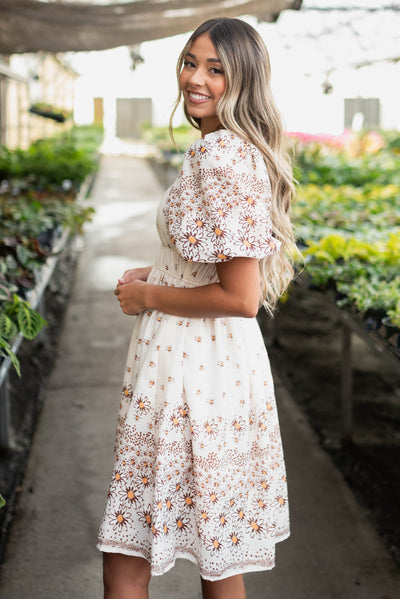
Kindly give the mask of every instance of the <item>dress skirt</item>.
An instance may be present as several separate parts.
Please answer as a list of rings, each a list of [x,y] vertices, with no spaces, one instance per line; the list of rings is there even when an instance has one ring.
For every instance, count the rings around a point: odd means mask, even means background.
[[[115,464],[98,541],[99,550],[143,557],[150,562],[152,575],[161,575],[174,565],[176,558],[185,558],[195,562],[203,579],[215,580],[250,571],[271,569],[274,565],[275,544],[289,536],[289,523],[286,476],[273,382],[265,346],[255,318],[182,318],[151,310],[136,317],[124,375],[115,445]],[[187,287],[208,284],[217,281],[215,264],[189,262],[183,259],[174,248],[163,243],[148,282],[160,285]]]

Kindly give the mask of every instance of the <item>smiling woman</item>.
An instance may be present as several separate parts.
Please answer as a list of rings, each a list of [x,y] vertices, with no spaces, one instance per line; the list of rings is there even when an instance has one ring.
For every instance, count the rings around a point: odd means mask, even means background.
[[[161,245],[154,267],[126,270],[114,290],[124,314],[137,315],[124,376],[115,449],[115,466],[97,546],[104,554],[105,599],[147,599],[150,576],[164,574],[181,557],[197,563],[204,599],[245,599],[243,572],[273,569],[275,561],[275,545],[289,536],[286,476],[273,383],[264,343],[255,316],[261,302],[271,311],[292,277],[293,233],[288,215],[293,189],[290,167],[281,150],[282,126],[270,92],[268,52],[256,31],[242,20],[224,18],[207,21],[194,32],[178,60],[179,101],[183,95],[186,117],[203,135],[186,152],[180,173],[159,208],[157,222]]]
[[[217,108],[226,86],[225,77],[220,60],[209,36],[206,32],[195,40],[185,58],[183,68],[180,74],[180,85],[184,97],[186,109],[192,117],[201,119],[201,132],[203,137],[208,133],[216,130],[220,124],[217,115]]]

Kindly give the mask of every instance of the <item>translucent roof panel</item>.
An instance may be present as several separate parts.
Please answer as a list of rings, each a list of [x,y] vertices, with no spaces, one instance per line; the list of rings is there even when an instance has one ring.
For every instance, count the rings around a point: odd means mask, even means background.
[[[0,0],[0,53],[7,54],[41,51],[55,52],[100,50],[125,45],[129,45],[161,38],[192,30],[206,19],[219,16],[231,17],[248,14],[254,15],[261,20],[272,22],[277,19],[281,11],[288,9],[299,10],[302,0],[139,0],[127,2],[83,2],[24,0]]]

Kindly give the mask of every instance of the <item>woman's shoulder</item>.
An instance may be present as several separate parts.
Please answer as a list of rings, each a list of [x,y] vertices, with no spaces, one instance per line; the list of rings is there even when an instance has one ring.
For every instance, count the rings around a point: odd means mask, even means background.
[[[201,169],[206,168],[213,168],[232,165],[238,167],[241,165],[248,167],[250,162],[263,163],[261,152],[254,145],[247,141],[236,133],[225,129],[221,129],[207,134],[203,137],[198,139],[188,148],[185,158],[191,166],[192,169],[198,167]]]

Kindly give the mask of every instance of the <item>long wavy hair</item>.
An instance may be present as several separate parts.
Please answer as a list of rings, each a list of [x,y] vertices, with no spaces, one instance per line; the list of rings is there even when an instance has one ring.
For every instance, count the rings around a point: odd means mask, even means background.
[[[270,83],[271,73],[269,56],[265,44],[256,30],[244,21],[234,18],[213,18],[205,22],[196,29],[181,52],[177,63],[178,95],[170,120],[170,132],[172,136],[172,119],[180,103],[182,96],[179,78],[186,56],[195,40],[203,34],[208,34],[221,61],[226,81],[226,87],[217,107],[217,115],[222,127],[238,135],[258,148],[265,161],[271,184],[272,195],[271,208],[272,234],[283,243],[280,252],[269,256],[260,261],[261,301],[271,316],[280,296],[284,294],[294,275],[293,263],[298,253],[295,242],[291,220],[291,204],[295,194],[291,165],[289,157],[283,147],[283,128],[282,119],[273,99]],[[201,129],[201,119],[190,116],[185,105],[184,110],[187,120],[197,129]]]

